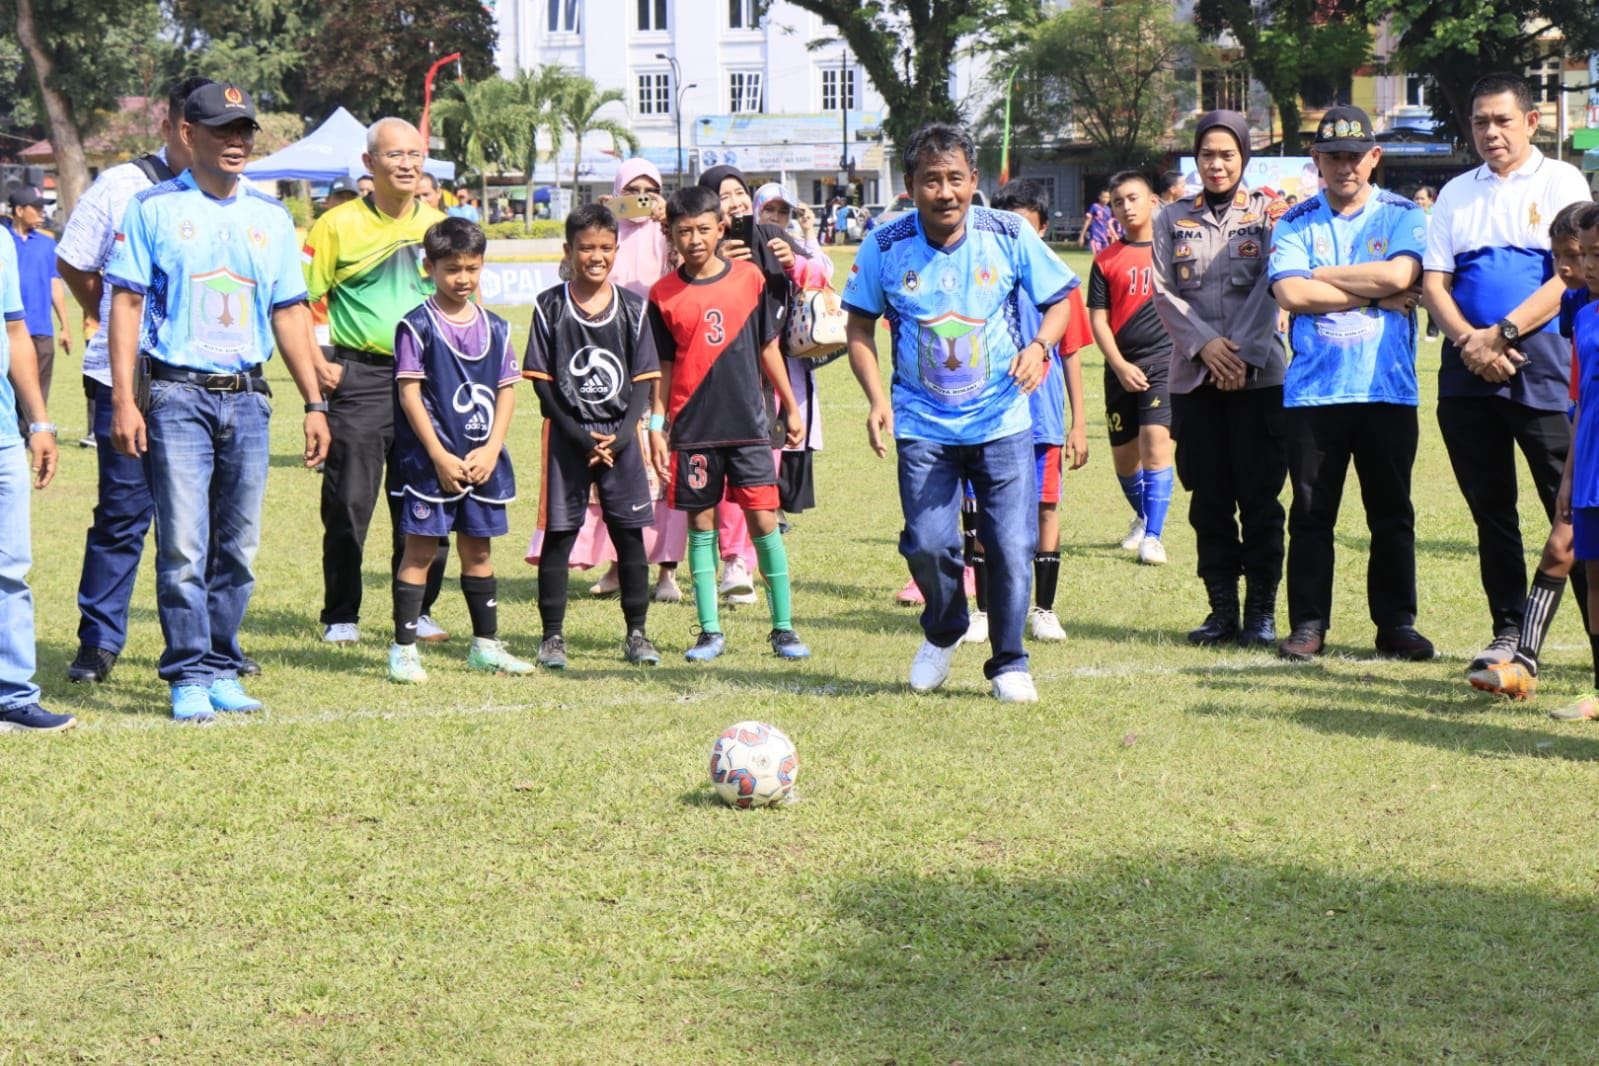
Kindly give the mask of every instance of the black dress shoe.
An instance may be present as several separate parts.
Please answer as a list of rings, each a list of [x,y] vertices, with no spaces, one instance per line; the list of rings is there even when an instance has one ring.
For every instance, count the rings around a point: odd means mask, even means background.
[[[249,676],[257,676],[262,673],[262,669],[259,663],[247,655],[243,655],[237,670],[238,675],[242,677]]]
[[[1211,646],[1234,641],[1240,632],[1236,613],[1228,614],[1212,611],[1199,627],[1188,632],[1187,639],[1189,643],[1201,646]]]
[[[1375,642],[1376,651],[1382,656],[1410,661],[1430,661],[1436,654],[1433,643],[1420,634],[1413,626],[1405,625],[1377,630]]]
[[[1303,623],[1293,627],[1290,636],[1278,646],[1278,655],[1283,659],[1306,663],[1322,653],[1324,646],[1324,630],[1320,623]]]
[[[1239,644],[1244,647],[1269,647],[1277,642],[1274,614],[1269,612],[1246,614],[1238,638]]]
[[[67,678],[72,683],[98,683],[108,680],[119,654],[105,649],[86,646],[80,646],[76,656],[67,669]]]

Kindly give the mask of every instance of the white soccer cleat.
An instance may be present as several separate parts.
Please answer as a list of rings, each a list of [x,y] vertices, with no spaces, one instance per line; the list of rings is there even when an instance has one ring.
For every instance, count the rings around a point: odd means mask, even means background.
[[[416,630],[416,638],[418,642],[430,643],[443,642],[449,640],[449,634],[428,615],[424,614],[418,618]]]
[[[1167,556],[1163,544],[1158,538],[1151,536],[1145,536],[1138,548],[1138,562],[1145,565],[1159,566],[1167,564]]]
[[[996,675],[992,681],[992,694],[998,701],[1008,703],[1034,703],[1038,701],[1038,693],[1029,672],[1023,671],[1012,671]]]
[[[723,577],[718,587],[719,595],[730,604],[747,605],[757,603],[757,598],[754,583],[747,567],[741,558],[735,557],[725,562]]]
[[[1141,516],[1137,516],[1133,521],[1127,533],[1121,541],[1122,550],[1137,551],[1145,538],[1145,519]]]
[[[358,627],[352,623],[339,623],[325,626],[322,641],[326,643],[341,645],[353,645],[359,642],[360,638]]]
[[[913,659],[909,673],[909,686],[914,693],[925,693],[933,691],[942,685],[949,675],[952,660],[959,643],[943,648],[924,640]]]
[[[969,624],[968,629],[961,642],[972,644],[980,644],[987,643],[989,639],[989,624],[986,612],[980,611],[972,611],[969,615]]]
[[[1067,639],[1067,634],[1055,613],[1051,610],[1035,606],[1029,610],[1028,622],[1029,634],[1035,640],[1060,642]]]

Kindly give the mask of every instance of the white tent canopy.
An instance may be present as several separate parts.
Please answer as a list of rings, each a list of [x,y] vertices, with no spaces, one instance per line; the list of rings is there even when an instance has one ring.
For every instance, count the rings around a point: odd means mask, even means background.
[[[365,148],[366,128],[346,109],[339,107],[327,120],[304,138],[276,152],[247,164],[244,174],[256,181],[287,180],[331,181],[342,176],[356,178],[367,172],[360,158]],[[456,166],[451,162],[429,158],[423,166],[427,172],[442,180],[453,180]]]

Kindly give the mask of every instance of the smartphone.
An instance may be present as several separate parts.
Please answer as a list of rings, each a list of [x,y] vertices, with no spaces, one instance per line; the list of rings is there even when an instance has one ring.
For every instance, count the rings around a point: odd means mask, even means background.
[[[631,220],[651,217],[654,210],[654,198],[646,194],[620,196],[612,198],[607,205],[617,218]]]
[[[753,215],[735,216],[729,225],[726,238],[743,242],[748,247],[752,247],[754,243],[754,226],[755,220]]]

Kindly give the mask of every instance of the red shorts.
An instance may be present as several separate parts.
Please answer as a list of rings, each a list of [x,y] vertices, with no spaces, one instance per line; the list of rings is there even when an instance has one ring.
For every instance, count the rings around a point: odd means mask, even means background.
[[[1038,491],[1038,502],[1044,504],[1058,504],[1061,498],[1063,455],[1063,447],[1059,445],[1035,444],[1036,480]]]
[[[673,509],[693,513],[714,508],[726,496],[727,500],[746,510],[777,510],[779,506],[777,467],[770,444],[762,444],[698,448],[692,446],[674,451],[667,501]]]

